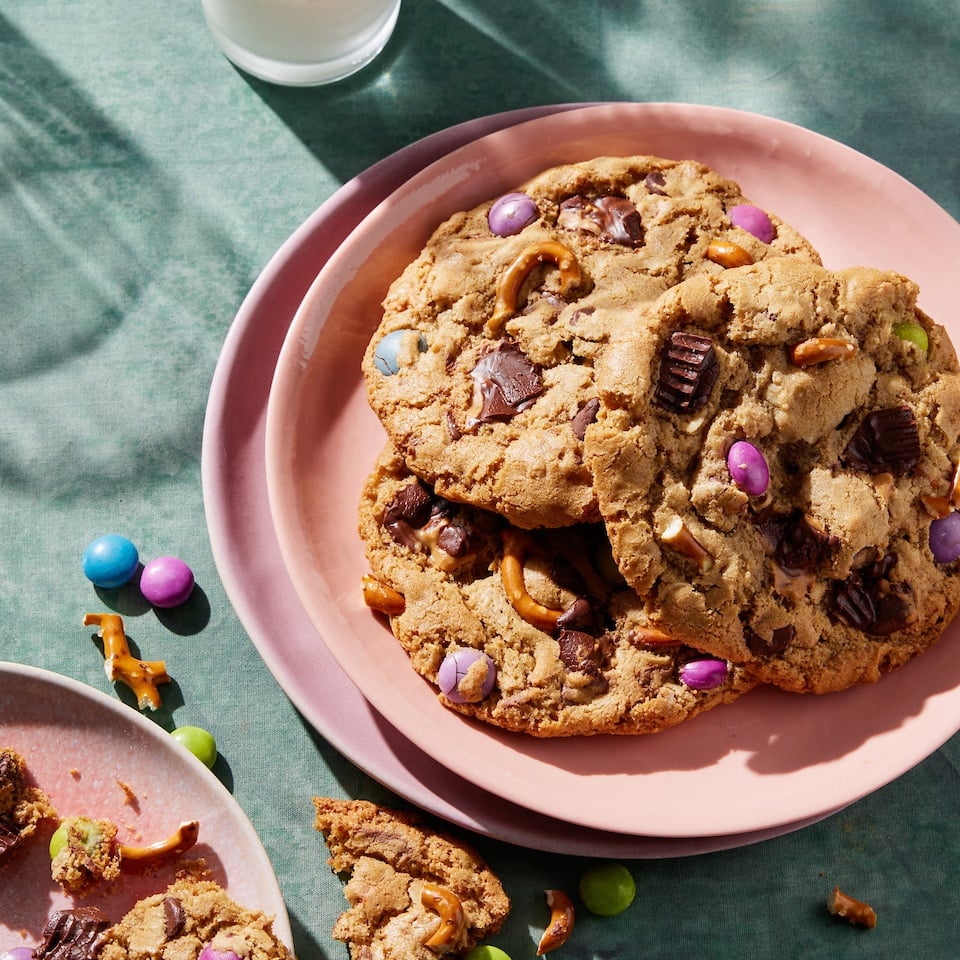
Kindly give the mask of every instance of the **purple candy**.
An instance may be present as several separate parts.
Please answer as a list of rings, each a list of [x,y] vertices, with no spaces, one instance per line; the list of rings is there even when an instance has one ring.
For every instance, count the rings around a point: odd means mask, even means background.
[[[951,563],[960,558],[960,512],[952,512],[945,517],[934,520],[930,525],[929,538],[930,547],[937,562],[942,563]]]
[[[442,693],[450,700],[456,703],[477,702],[489,696],[496,682],[496,667],[491,658],[483,652],[470,648],[461,648],[447,654],[438,671],[438,684]],[[459,686],[471,668],[478,660],[485,661],[487,667],[480,696],[466,696],[460,691]]]
[[[755,206],[748,204],[741,204],[731,208],[728,212],[731,222],[736,226],[748,232],[763,242],[769,244],[775,236],[775,229],[768,215],[762,210]]]
[[[26,947],[15,947],[0,953],[0,960],[33,960],[34,956],[34,952],[32,948]]]
[[[726,681],[728,673],[728,667],[725,661],[710,658],[689,661],[680,669],[680,679],[687,686],[693,689],[702,690],[711,689],[721,685]]]
[[[533,200],[524,193],[512,193],[500,197],[492,206],[488,212],[488,223],[491,230],[495,235],[503,237],[517,234],[538,217],[538,210]]]
[[[140,580],[140,590],[144,597],[153,605],[160,608],[168,608],[181,605],[188,599],[193,590],[195,583],[193,572],[185,562],[173,556],[162,556],[150,561],[144,565]]]
[[[733,443],[728,453],[727,462],[731,476],[738,488],[750,496],[760,496],[765,493],[769,485],[770,474],[767,462],[762,452],[750,442],[741,440]]]

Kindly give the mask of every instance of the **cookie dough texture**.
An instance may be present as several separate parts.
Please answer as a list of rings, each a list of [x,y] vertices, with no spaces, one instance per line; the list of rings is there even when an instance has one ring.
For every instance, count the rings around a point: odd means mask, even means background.
[[[272,918],[236,904],[215,881],[184,874],[163,892],[141,900],[116,924],[104,932],[97,960],[196,960],[205,946],[222,953],[234,952],[241,960],[284,960],[291,954],[272,932]]]
[[[512,527],[498,514],[444,500],[409,472],[395,448],[387,447],[368,478],[360,507],[360,531],[373,577],[404,596],[404,611],[390,618],[392,628],[417,672],[436,686],[445,655],[464,648],[484,651],[497,666],[494,692],[478,702],[457,703],[438,693],[444,706],[501,728],[542,737],[600,734],[640,734],[661,731],[717,705],[734,700],[755,685],[741,670],[731,667],[725,681],[711,689],[693,689],[680,680],[682,666],[703,654],[687,646],[650,644],[645,638],[650,619],[644,600],[625,584],[613,563],[602,524],[525,531]],[[566,623],[539,626],[519,613],[506,592],[501,570],[506,538],[518,538],[510,553],[521,557],[524,587],[531,600],[549,610],[566,613]],[[399,507],[413,491],[423,504],[418,518]]]
[[[38,825],[45,820],[55,820],[57,815],[49,799],[41,789],[27,782],[27,766],[24,757],[11,747],[1,747],[0,752],[0,862],[12,850],[35,833]]]
[[[387,809],[366,801],[314,797],[316,829],[323,834],[329,850],[329,865],[338,873],[350,875],[343,892],[351,906],[337,919],[332,936],[348,944],[352,960],[435,960],[439,956],[461,956],[482,940],[496,933],[510,912],[510,902],[499,880],[475,850],[451,835],[435,831],[412,814]],[[465,920],[461,934],[448,944],[428,948],[423,944],[433,936],[441,922],[438,914],[421,903],[421,892],[425,883],[445,888],[459,899]]]
[[[362,361],[370,403],[411,469],[434,486],[439,495],[497,511],[520,527],[559,526],[599,519],[590,472],[583,460],[582,426],[574,418],[597,397],[592,370],[613,332],[636,324],[643,306],[689,275],[718,275],[725,269],[706,255],[711,240],[733,241],[754,260],[789,254],[819,263],[817,252],[794,230],[770,213],[776,234],[768,245],[730,222],[728,210],[747,201],[736,184],[696,162],[634,157],[601,159],[549,169],[518,188],[536,201],[539,217],[515,236],[495,237],[486,220],[494,199],[444,222],[386,294],[383,317]],[[535,244],[558,241],[574,255],[581,280],[564,291],[558,264],[548,257],[537,260],[518,289],[515,307],[503,324],[489,324],[496,308],[498,283],[513,263]],[[483,405],[482,394],[502,389],[485,368],[491,354],[506,346],[532,367],[525,377],[505,377],[506,407],[492,413]],[[636,210],[632,234],[624,236],[620,221],[600,222],[577,209],[561,214],[561,203],[573,198],[617,197]],[[387,376],[376,367],[375,352],[385,335],[405,330],[397,356],[397,372]]]
[[[585,438],[600,505],[618,565],[631,586],[650,601],[653,622],[704,650],[744,665],[756,678],[798,692],[828,692],[877,678],[922,652],[937,639],[960,605],[957,563],[936,563],[929,546],[930,498],[946,511],[960,452],[960,374],[948,334],[917,307],[917,286],[896,273],[857,267],[833,272],[793,257],[692,278],[663,294],[646,319],[607,351],[596,371],[602,406]],[[713,350],[713,373],[706,376],[703,399],[680,411],[668,402],[672,338],[676,332],[702,338]],[[770,470],[769,488],[761,496],[748,496],[733,483],[725,457],[734,440],[748,440],[764,454]],[[928,350],[894,332],[903,323],[921,327],[929,339]],[[832,340],[846,344],[838,359],[823,350]],[[793,349],[802,343],[809,363],[797,361]],[[706,552],[705,560],[689,547],[691,538]]]

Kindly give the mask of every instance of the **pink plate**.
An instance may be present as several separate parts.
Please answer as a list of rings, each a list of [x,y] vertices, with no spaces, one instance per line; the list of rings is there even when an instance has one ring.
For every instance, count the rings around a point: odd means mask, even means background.
[[[785,217],[820,249],[828,267],[862,263],[899,270],[921,282],[924,309],[949,325],[957,297],[954,251],[960,246],[960,226],[926,196],[890,170],[842,145],[790,124],[738,111],[672,104],[614,104],[583,108],[532,120],[486,136],[447,155],[409,180],[366,218],[321,270],[287,334],[275,375],[267,415],[267,482],[278,540],[294,587],[329,650],[377,710],[404,736],[458,775],[517,805],[593,829],[665,837],[703,837],[770,829],[840,808],[900,775],[936,749],[960,727],[960,658],[952,656],[956,627],[931,652],[878,684],[816,699],[763,689],[658,736],[638,739],[590,738],[544,741],[504,733],[466,720],[440,706],[429,686],[414,674],[387,628],[364,608],[358,585],[365,566],[354,520],[360,486],[383,442],[383,432],[367,406],[359,366],[362,351],[378,320],[380,302],[389,284],[444,217],[507,190],[548,165],[608,154],[647,153],[700,160],[739,182],[747,196]]]
[[[182,820],[200,820],[199,841],[183,858],[204,858],[212,875],[238,903],[274,917],[274,933],[292,949],[291,929],[279,886],[264,849],[251,824],[225,787],[207,768],[160,727],[131,708],[87,686],[54,673],[0,661],[0,746],[15,748],[26,760],[30,779],[45,791],[60,816],[81,814],[109,819],[118,825],[120,842],[141,846],[170,836]],[[173,864],[155,865],[146,870],[124,870],[118,883],[80,899],[69,899],[51,879],[48,845],[54,826],[47,823],[32,838],[11,853],[0,869],[0,950],[39,944],[44,924],[53,911],[82,905],[99,907],[114,923],[140,898],[162,891],[175,876]]]
[[[208,400],[202,465],[205,508],[217,569],[238,615],[271,672],[302,714],[338,750],[375,779],[410,802],[461,827],[519,845],[571,855],[646,858],[687,856],[753,843],[806,825],[809,820],[747,834],[688,838],[655,838],[598,831],[547,817],[482,790],[440,764],[397,731],[374,710],[330,654],[305,611],[284,568],[267,503],[264,446],[266,404],[275,366],[287,327],[319,269],[364,216],[386,196],[429,163],[479,136],[532,118],[573,108],[569,105],[526,109],[482,118],[440,131],[379,162],[345,185],[315,211],[270,260],[239,309],[220,356]]]

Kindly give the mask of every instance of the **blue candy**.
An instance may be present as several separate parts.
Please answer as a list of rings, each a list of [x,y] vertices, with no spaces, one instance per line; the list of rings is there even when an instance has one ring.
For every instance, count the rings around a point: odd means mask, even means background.
[[[399,371],[398,357],[403,340],[408,336],[417,332],[409,329],[399,329],[384,336],[375,347],[374,354],[374,365],[383,375],[390,376],[395,374]],[[417,344],[419,352],[423,354],[427,349],[427,343],[422,334],[417,334],[418,339]]]
[[[99,536],[89,544],[83,554],[83,570],[87,578],[96,586],[109,589],[120,587],[131,579],[139,567],[139,555],[136,546],[127,538],[114,534]]]

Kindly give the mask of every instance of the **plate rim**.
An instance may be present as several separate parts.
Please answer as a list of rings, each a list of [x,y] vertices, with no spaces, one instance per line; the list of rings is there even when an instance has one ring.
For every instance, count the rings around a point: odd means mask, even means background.
[[[157,743],[170,750],[198,777],[203,777],[222,806],[234,809],[234,821],[240,824],[245,844],[260,862],[269,881],[270,892],[280,910],[274,913],[274,906],[259,909],[273,916],[273,932],[286,945],[293,956],[294,946],[290,919],[275,870],[263,844],[245,811],[218,777],[187,749],[149,718],[82,681],[46,668],[0,659],[0,686],[5,680],[18,678],[58,690],[64,690],[88,702],[118,723],[132,726],[142,733],[146,740]],[[263,882],[258,880],[258,889],[263,889]],[[225,889],[229,895],[229,878]]]

